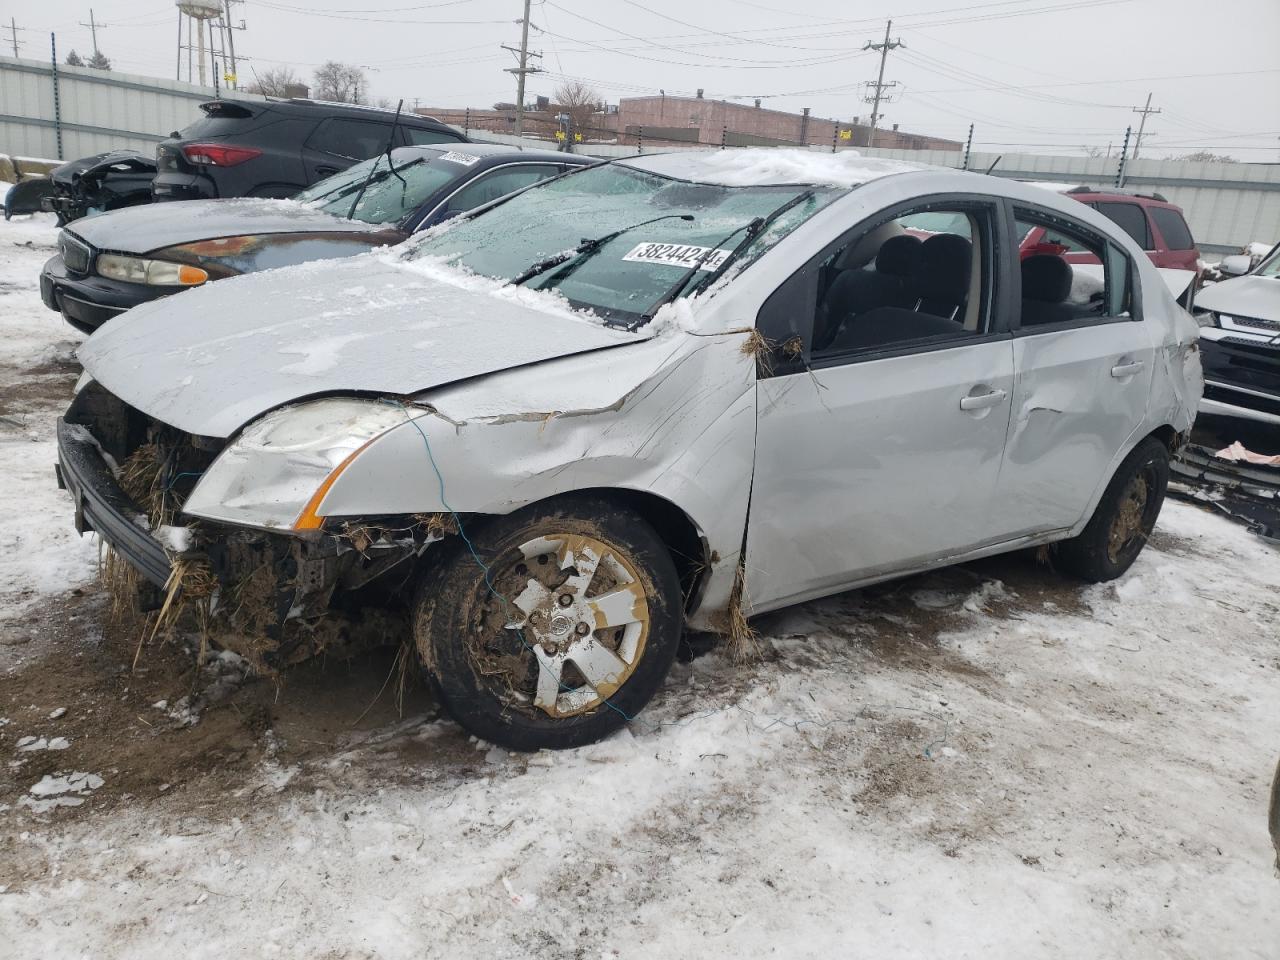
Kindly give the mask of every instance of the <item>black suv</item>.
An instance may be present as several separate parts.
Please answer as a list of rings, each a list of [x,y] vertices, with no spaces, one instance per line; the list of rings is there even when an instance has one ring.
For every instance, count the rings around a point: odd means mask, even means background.
[[[387,149],[395,112],[353,105],[301,100],[242,101],[221,99],[200,104],[204,117],[156,146],[157,174],[151,185],[153,201],[244,197],[284,198]],[[469,141],[463,134],[432,118],[401,113],[394,147]]]

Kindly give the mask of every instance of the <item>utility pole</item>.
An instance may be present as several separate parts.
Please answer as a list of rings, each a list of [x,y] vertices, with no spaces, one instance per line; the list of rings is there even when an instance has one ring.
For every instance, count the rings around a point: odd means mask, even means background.
[[[15,58],[19,57],[19,47],[21,44],[17,37],[20,28],[16,28],[16,20],[11,17],[11,24],[9,29],[11,34],[10,40],[13,48],[13,55]]]
[[[234,31],[246,29],[243,19],[238,27],[232,21],[232,0],[224,0],[225,12],[224,28],[227,49],[229,54],[230,66],[228,85],[233,89],[238,88],[238,69],[234,43]],[[234,0],[234,2],[243,2],[243,0]]]
[[[878,78],[874,85],[874,92],[869,96],[864,97],[865,101],[873,105],[867,146],[873,147],[877,124],[881,116],[879,108],[882,100],[888,100],[884,90],[898,86],[896,82],[884,83],[884,75],[888,51],[904,46],[900,40],[890,41],[891,20],[887,21],[884,41],[880,43],[867,42],[862,50],[875,50],[881,53]]]
[[[519,65],[514,68],[508,68],[504,71],[517,75],[517,94],[515,135],[520,136],[523,132],[524,109],[526,74],[543,72],[541,68],[528,66],[530,57],[541,59],[542,53],[530,53],[528,49],[528,40],[531,0],[524,0],[524,11],[522,21],[522,35],[519,50],[504,44],[503,48],[517,55]]]
[[[1139,152],[1142,145],[1146,123],[1148,115],[1162,113],[1161,109],[1151,109],[1152,93],[1149,92],[1144,108],[1133,108],[1133,112],[1141,114],[1142,116],[1134,144],[1132,159],[1136,160],[1139,156]]]
[[[109,25],[96,23],[92,7],[90,10],[90,23],[79,22],[80,26],[89,26],[91,30],[94,55],[96,58],[99,53],[96,37],[96,30],[99,28],[105,28]]]

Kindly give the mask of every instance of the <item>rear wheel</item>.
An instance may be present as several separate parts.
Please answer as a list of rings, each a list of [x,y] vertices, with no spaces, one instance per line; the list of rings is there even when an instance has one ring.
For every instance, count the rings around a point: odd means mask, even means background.
[[[472,538],[485,570],[463,545],[431,570],[422,581],[415,607],[415,638],[419,653],[448,710],[468,731],[484,739],[517,750],[572,747],[600,739],[633,718],[657,691],[674,658],[682,629],[681,594],[674,563],[650,525],[601,499],[564,497],[488,523]]]
[[[1170,471],[1168,449],[1158,439],[1147,437],[1119,464],[1091,519],[1078,537],[1056,544],[1054,548],[1055,565],[1065,572],[1091,582],[1102,582],[1119,577],[1130,567],[1142,550],[1154,527],[1164,500]]]

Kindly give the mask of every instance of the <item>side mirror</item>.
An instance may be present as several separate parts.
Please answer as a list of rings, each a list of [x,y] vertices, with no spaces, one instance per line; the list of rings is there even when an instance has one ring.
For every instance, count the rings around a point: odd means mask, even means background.
[[[1247,273],[1251,267],[1251,258],[1247,255],[1240,254],[1224,257],[1217,267],[1221,273],[1231,276],[1241,276]]]

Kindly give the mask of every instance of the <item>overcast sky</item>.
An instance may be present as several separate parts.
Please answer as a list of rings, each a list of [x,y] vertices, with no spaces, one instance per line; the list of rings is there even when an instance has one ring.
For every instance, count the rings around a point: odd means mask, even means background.
[[[885,121],[910,131],[962,140],[972,120],[978,149],[1081,153],[1082,145],[1117,146],[1149,91],[1162,113],[1151,118],[1145,156],[1167,156],[1207,149],[1254,161],[1280,161],[1280,0],[1005,0],[996,3],[953,0],[590,0],[534,0],[530,48],[542,52],[545,74],[529,78],[529,96],[549,94],[564,76],[587,80],[608,100],[649,93],[690,93],[702,86],[709,98],[764,97],[767,106],[848,120],[870,114],[860,84],[875,79],[879,56],[861,47],[883,37],[887,17],[904,46],[890,53],[885,79],[898,82],[899,101],[884,107]],[[423,105],[488,107],[514,98],[513,57],[499,46],[519,43],[522,0],[292,0],[247,0],[232,7],[248,28],[235,36],[242,85],[261,69],[290,64],[306,79],[317,64],[332,59],[366,66],[375,96],[418,98]],[[176,8],[163,0],[92,0],[101,48],[121,70],[170,78],[175,74]],[[90,53],[89,0],[6,4],[17,19],[23,56],[48,57],[48,31],[57,31],[59,49]]]

